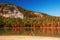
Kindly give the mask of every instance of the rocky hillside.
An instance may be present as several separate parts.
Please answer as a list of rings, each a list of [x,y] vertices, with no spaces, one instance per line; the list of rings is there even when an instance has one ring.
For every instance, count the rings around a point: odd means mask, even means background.
[[[19,19],[28,18],[35,18],[39,17],[50,16],[48,15],[43,13],[31,11],[29,11],[17,6],[9,4],[0,4],[0,16],[7,18],[21,18]]]

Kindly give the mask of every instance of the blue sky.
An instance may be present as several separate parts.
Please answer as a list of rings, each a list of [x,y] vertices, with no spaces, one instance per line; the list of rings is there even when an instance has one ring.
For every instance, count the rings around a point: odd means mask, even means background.
[[[24,8],[28,10],[33,10],[34,11],[41,12],[55,16],[60,16],[60,0],[0,0],[0,3],[7,3],[12,4],[23,7]]]

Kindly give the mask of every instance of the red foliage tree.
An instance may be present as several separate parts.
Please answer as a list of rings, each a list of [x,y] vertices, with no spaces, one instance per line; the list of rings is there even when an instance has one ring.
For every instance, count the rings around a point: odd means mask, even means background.
[[[14,32],[19,32],[20,30],[20,24],[16,22],[13,22],[12,24]]]

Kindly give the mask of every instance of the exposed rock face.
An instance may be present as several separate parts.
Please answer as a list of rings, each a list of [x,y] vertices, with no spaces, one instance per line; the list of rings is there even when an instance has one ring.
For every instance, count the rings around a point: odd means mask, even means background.
[[[38,16],[42,17],[44,16],[40,13],[36,12],[34,14]]]
[[[0,12],[1,10],[0,15],[2,16],[8,18],[6,17],[13,18],[19,18],[23,19],[24,16],[23,15],[18,9],[16,6],[6,4],[4,5],[0,5]]]

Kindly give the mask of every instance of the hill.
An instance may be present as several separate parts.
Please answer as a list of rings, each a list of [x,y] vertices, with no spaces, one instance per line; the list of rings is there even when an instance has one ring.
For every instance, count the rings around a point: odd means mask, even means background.
[[[30,34],[31,35],[31,34],[34,35],[35,34],[35,35],[40,35],[40,32],[41,34],[45,34],[46,35],[46,34],[57,34],[57,35],[60,35],[60,28],[59,27],[60,27],[59,23],[60,24],[60,17],[53,16],[41,12],[30,11],[23,8],[14,5],[11,5],[11,4],[0,4],[0,30],[1,31],[0,34],[4,34],[4,31],[6,33],[7,32],[9,34],[11,33],[11,34],[18,33],[18,34],[25,34],[26,35],[28,34],[29,35]],[[14,32],[12,33],[12,32]],[[30,32],[32,32],[30,33]],[[47,33],[45,34],[45,33]],[[9,32],[8,32],[9,31]]]

